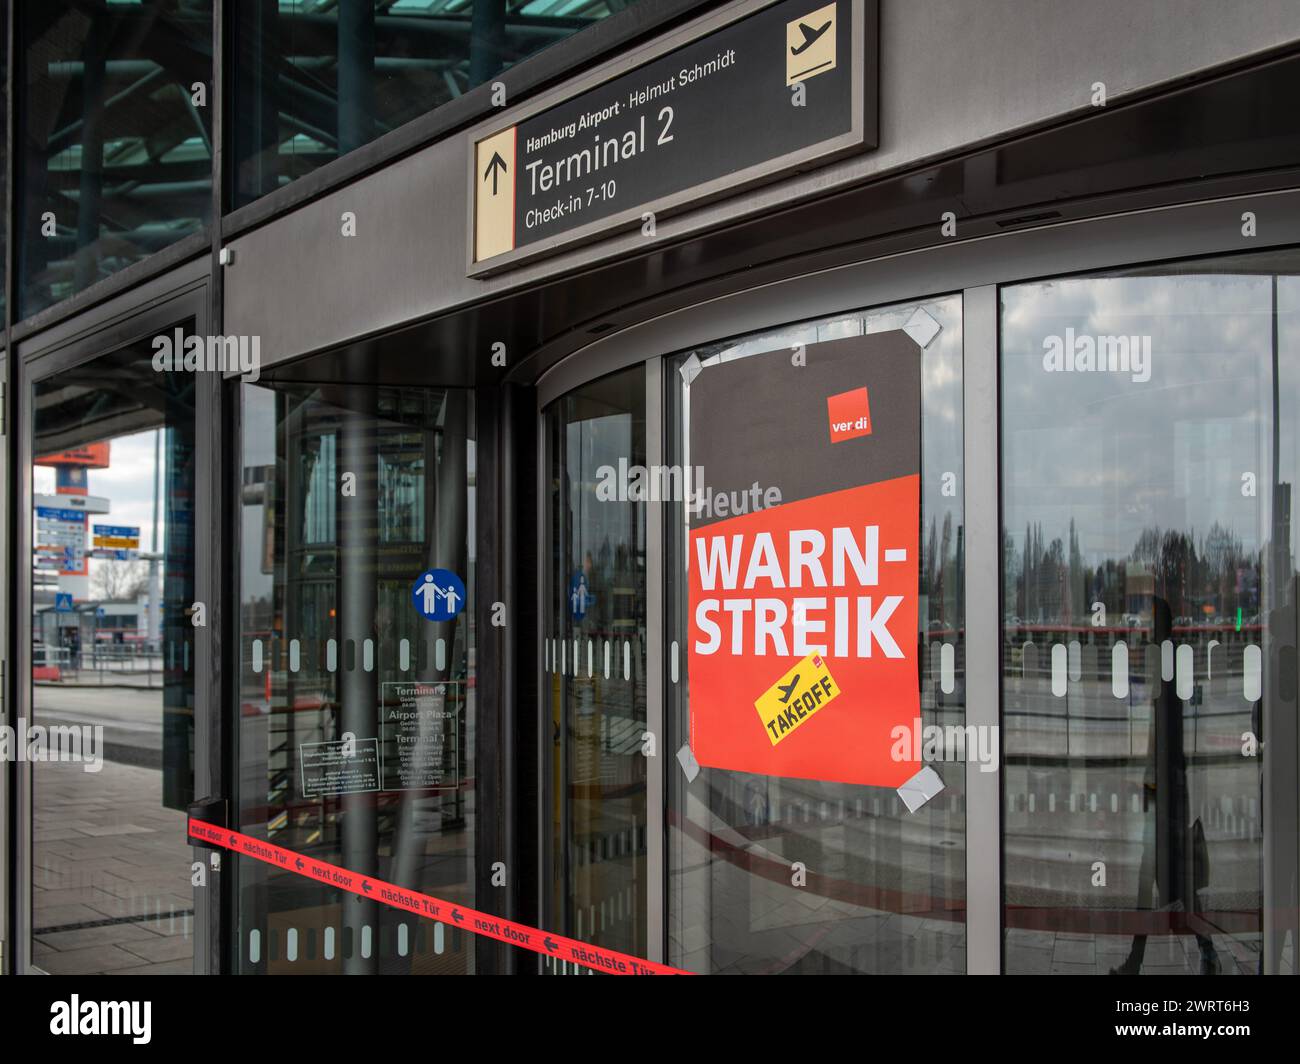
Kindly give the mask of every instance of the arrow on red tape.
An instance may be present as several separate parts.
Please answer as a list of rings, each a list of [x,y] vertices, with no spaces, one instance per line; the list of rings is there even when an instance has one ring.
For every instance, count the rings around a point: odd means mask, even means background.
[[[540,929],[455,904],[371,877],[365,878],[339,866],[311,858],[268,842],[193,819],[189,821],[188,834],[193,839],[232,850],[281,870],[291,872],[333,888],[342,889],[390,906],[426,918],[447,920],[447,915],[466,931],[545,955],[554,956],[607,974],[630,975],[687,975],[691,973],[629,955],[546,932]]]

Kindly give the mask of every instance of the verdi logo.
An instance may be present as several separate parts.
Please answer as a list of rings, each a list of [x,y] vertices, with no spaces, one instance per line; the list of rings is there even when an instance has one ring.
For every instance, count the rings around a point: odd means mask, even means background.
[[[1152,344],[1150,335],[1106,335],[1076,334],[1072,328],[1067,328],[1064,335],[1047,335],[1043,341],[1043,367],[1046,372],[1109,373],[1130,374],[1133,383],[1144,383],[1150,379],[1152,363]]]
[[[869,404],[869,395],[866,386],[827,397],[828,419],[831,443],[835,443],[872,434]]]
[[[156,372],[238,372],[246,383],[256,382],[260,376],[260,336],[213,336],[185,335],[182,328],[176,328],[172,335],[155,336],[152,341],[153,356],[152,365]]]

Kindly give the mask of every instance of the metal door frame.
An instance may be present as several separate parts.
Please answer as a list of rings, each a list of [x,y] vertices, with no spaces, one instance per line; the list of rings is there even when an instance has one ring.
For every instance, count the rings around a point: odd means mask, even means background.
[[[13,939],[9,932],[11,859],[10,798],[11,773],[8,759],[0,759],[0,975],[9,974]],[[8,725],[10,721],[8,689],[10,656],[8,648],[13,638],[14,614],[10,610],[8,536],[8,520],[0,520],[0,725]],[[7,422],[7,397],[0,393],[0,498],[8,498],[8,449],[12,435]],[[0,390],[5,387],[8,353],[0,348]]]
[[[663,647],[652,635],[662,629],[662,589],[663,523],[650,512],[646,524],[647,641],[646,652],[646,729],[655,737],[657,754],[647,764],[647,959],[662,964],[665,952],[664,851],[665,840],[663,820],[665,796],[664,758]],[[556,798],[552,785],[549,681],[557,679],[563,684],[566,676],[547,668],[545,644],[554,584],[549,563],[553,552],[547,482],[553,459],[552,442],[546,430],[545,407],[556,395],[543,400],[539,397],[536,409],[538,459],[536,516],[540,548],[537,563],[537,647],[535,675],[539,697],[539,723],[537,749],[537,911],[542,927],[562,933],[551,900],[550,849],[548,845],[548,820]],[[645,359],[646,462],[651,466],[662,463],[664,443],[663,420],[662,358]],[[561,779],[567,765],[566,744],[560,741]],[[542,972],[541,957],[537,958],[537,972]],[[589,380],[606,374],[598,371]]]

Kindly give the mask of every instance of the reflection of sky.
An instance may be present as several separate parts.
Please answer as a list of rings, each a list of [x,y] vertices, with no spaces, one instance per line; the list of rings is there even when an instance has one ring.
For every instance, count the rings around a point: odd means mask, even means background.
[[[626,462],[630,471],[631,466],[644,463],[646,457],[633,447],[633,414],[617,413],[566,423],[565,452],[573,546],[577,556],[569,560],[574,569],[581,566],[588,551],[598,563],[603,554],[613,554],[619,547],[632,548],[629,512],[635,504],[611,505],[609,500],[597,497],[598,473],[606,465],[618,473],[620,460]]]
[[[1143,529],[1156,527],[1194,533],[1198,542],[1216,522],[1232,530],[1249,553],[1263,544],[1269,478],[1271,377],[1271,296],[1268,276],[1184,276],[1071,279],[1006,288],[1002,302],[1002,399],[1004,524],[1021,552],[1026,525],[1042,523],[1045,540],[1067,539],[1073,517],[1086,563],[1128,556]],[[1137,384],[1126,374],[1106,372],[1048,372],[1043,369],[1044,337],[1064,334],[1069,327],[1078,335],[1151,335],[1151,379]],[[1243,498],[1241,476],[1250,471],[1258,477],[1258,496]]]

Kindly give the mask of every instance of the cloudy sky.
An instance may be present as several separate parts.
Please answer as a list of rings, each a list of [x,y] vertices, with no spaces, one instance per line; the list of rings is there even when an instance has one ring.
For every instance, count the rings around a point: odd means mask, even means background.
[[[1083,554],[1091,562],[1128,555],[1143,528],[1177,529],[1203,536],[1215,522],[1231,529],[1250,551],[1265,541],[1271,462],[1272,300],[1268,276],[1206,275],[1082,278],[1017,286],[1003,291],[1002,387],[1004,510],[1006,527],[1021,548],[1026,524],[1041,523],[1047,540],[1067,537],[1071,517],[1077,522]],[[1077,334],[1151,337],[1151,377],[1144,383],[1114,372],[1051,372],[1044,368],[1044,338],[1064,335],[1069,327]],[[1256,476],[1257,495],[1243,495],[1243,473]]]

